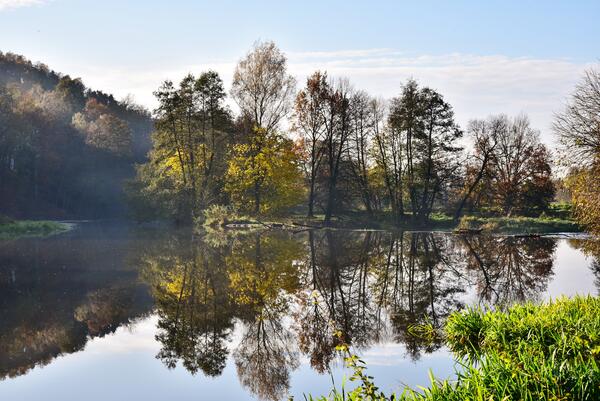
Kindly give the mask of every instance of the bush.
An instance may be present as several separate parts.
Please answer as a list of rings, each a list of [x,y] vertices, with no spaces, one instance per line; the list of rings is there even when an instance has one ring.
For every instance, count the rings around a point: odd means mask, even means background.
[[[204,211],[203,216],[203,220],[199,222],[195,222],[208,227],[221,227],[227,224],[227,222],[237,219],[237,215],[234,211],[230,206],[220,205],[212,205],[205,210]]]
[[[13,239],[28,236],[45,236],[66,231],[69,229],[69,225],[57,222],[49,221],[20,221],[8,220],[11,222],[0,224],[0,239]]]

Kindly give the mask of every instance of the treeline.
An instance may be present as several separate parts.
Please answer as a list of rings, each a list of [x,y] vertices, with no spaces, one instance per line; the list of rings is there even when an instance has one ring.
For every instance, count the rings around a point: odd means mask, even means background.
[[[123,216],[127,212],[122,182],[135,176],[134,163],[144,161],[151,144],[152,119],[148,111],[127,99],[118,101],[111,95],[85,87],[81,80],[57,73],[42,64],[33,64],[22,56],[0,52],[0,212],[17,217],[59,217],[94,218]]]
[[[258,215],[297,212],[308,216],[323,215],[326,224],[334,217],[350,211],[358,211],[373,216],[392,216],[396,223],[427,221],[435,211],[451,213],[458,219],[465,210],[504,215],[519,214],[539,214],[547,209],[555,194],[549,150],[540,142],[538,133],[524,115],[513,117],[502,115],[471,121],[464,132],[456,123],[453,108],[438,91],[409,80],[403,84],[397,97],[386,102],[354,88],[347,79],[336,79],[321,71],[314,72],[297,92],[297,82],[287,71],[285,55],[271,42],[257,44],[236,66],[230,94],[241,110],[236,117],[225,105],[226,93],[218,74],[212,71],[186,76],[178,86],[167,80],[155,94],[160,104],[156,111],[156,128],[149,162],[139,168],[138,177],[130,192],[138,219],[169,217],[183,222],[202,217],[205,210],[213,205],[229,205],[238,212]],[[465,136],[473,142],[473,150],[464,150]]]

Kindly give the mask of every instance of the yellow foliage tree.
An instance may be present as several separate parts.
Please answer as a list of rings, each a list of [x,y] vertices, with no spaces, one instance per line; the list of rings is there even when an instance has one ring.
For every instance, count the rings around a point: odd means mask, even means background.
[[[571,192],[572,196],[572,200],[576,218],[583,225],[590,231],[596,234],[600,234],[600,166],[597,165],[588,169],[584,169],[571,173],[567,180],[567,186]]]
[[[230,196],[232,202],[238,210],[258,214],[273,214],[296,205],[302,201],[304,195],[303,180],[299,165],[300,159],[292,141],[276,134],[272,134],[261,128],[256,128],[246,143],[236,144],[232,149],[232,154],[227,168],[225,189]]]

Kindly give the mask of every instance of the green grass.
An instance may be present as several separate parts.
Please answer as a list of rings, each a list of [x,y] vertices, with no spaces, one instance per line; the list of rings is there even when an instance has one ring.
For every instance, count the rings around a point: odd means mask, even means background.
[[[70,226],[67,224],[50,221],[17,221],[3,218],[0,224],[0,240],[16,239],[21,237],[46,236],[62,232],[69,230]]]
[[[428,221],[419,223],[412,222],[409,214],[405,215],[404,222],[399,226],[390,211],[378,211],[371,214],[364,211],[348,211],[332,218],[329,228],[354,229],[408,230],[445,230],[462,229],[482,231],[487,233],[510,234],[537,234],[567,232],[581,232],[581,228],[574,220],[570,219],[570,204],[552,204],[548,212],[537,217],[499,217],[488,215],[464,215],[458,224],[454,221],[452,216],[439,212],[435,212],[430,215]],[[228,222],[240,222],[245,223],[249,226],[262,224],[271,225],[275,223],[291,226],[295,224],[318,228],[324,226],[324,215],[318,214],[311,218],[307,218],[304,214],[294,213],[282,216],[264,216],[256,218],[240,215],[229,207],[221,206],[213,206],[205,211],[202,221],[195,222],[197,227],[203,226],[215,228],[222,227]]]
[[[460,228],[482,229],[483,232],[505,234],[536,234],[566,232],[579,232],[583,230],[574,220],[543,215],[539,217],[494,217],[464,216],[458,225],[451,216],[443,213],[432,213],[428,222],[418,225],[411,224],[409,220],[400,227],[395,224],[389,213],[375,213],[372,217],[365,213],[356,212],[346,214],[336,218],[333,222],[333,227],[346,228],[371,228],[393,230],[401,229],[406,230],[449,230]],[[308,224],[319,225],[323,221],[316,215],[314,219],[296,218]]]
[[[581,228],[575,221],[571,220],[545,216],[537,217],[486,217],[464,216],[461,220],[457,228],[476,229],[481,229],[485,232],[509,234],[536,234],[566,232],[580,232]]]
[[[447,343],[461,366],[454,381],[440,381],[432,378],[429,388],[417,390],[407,389],[401,394],[386,395],[375,386],[374,379],[366,374],[364,363],[352,355],[346,359],[349,366],[355,372],[351,379],[358,382],[358,386],[348,393],[343,390],[333,390],[330,395],[317,398],[307,397],[311,400],[401,400],[405,401],[520,400],[600,400],[600,297],[576,297],[572,299],[563,298],[541,305],[526,304],[513,306],[505,312],[474,309],[454,313],[448,319],[443,334]]]

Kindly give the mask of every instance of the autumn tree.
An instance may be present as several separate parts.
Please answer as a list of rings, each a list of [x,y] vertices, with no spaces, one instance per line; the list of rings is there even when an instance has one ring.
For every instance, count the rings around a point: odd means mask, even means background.
[[[123,182],[135,174],[134,159],[131,154],[132,142],[136,140],[136,161],[142,161],[149,148],[148,144],[152,122],[148,111],[130,101],[126,104],[103,92],[87,88],[80,79],[57,73],[41,63],[34,64],[22,56],[0,53],[0,212],[16,217],[81,218],[124,217],[126,210],[123,194]],[[82,125],[72,124],[79,119]],[[95,111],[91,114],[92,104]]]
[[[295,79],[287,73],[286,58],[273,42],[257,42],[244,59],[240,60],[235,70],[232,84],[231,95],[238,105],[244,118],[250,122],[242,140],[246,143],[246,150],[256,154],[247,156],[256,161],[258,156],[269,143],[263,143],[264,140],[270,141],[274,136],[282,120],[287,116],[291,109],[295,90]],[[253,194],[254,213],[261,213],[261,196],[265,191],[263,187],[263,175],[252,173],[254,181],[250,190]],[[262,169],[262,167],[254,166],[255,168]]]
[[[596,68],[587,71],[582,79],[577,85],[564,110],[555,117],[554,130],[560,141],[564,165],[570,167],[570,172],[566,182],[571,194],[576,216],[579,221],[594,233],[600,233],[600,74],[600,70]]]
[[[304,192],[302,176],[301,175],[299,154],[292,141],[274,132],[270,133],[264,129],[256,128],[254,133],[246,141],[233,146],[226,174],[226,180],[225,189],[230,196],[233,203],[238,210],[258,214],[276,213],[298,204],[298,200],[302,198]]]
[[[551,177],[550,155],[548,149],[539,141],[539,132],[531,127],[529,120],[526,116],[522,115],[514,118],[499,117],[505,121],[500,124],[496,133],[496,144],[493,151],[486,175],[489,181],[487,188],[490,189],[486,195],[491,206],[497,207],[503,214],[510,215],[516,212],[529,213],[533,210],[538,211],[546,210],[554,195],[554,188]]]
[[[328,86],[327,74],[317,71],[307,78],[306,87],[301,90],[296,97],[294,119],[294,130],[301,136],[301,145],[303,152],[302,160],[307,181],[309,186],[307,203],[308,211],[308,217],[313,217],[314,213],[314,208],[317,186],[317,179],[323,159],[324,152],[325,126],[324,104]]]
[[[110,112],[106,106],[93,99],[89,99],[86,103],[84,110],[73,115],[72,120],[73,126],[83,134],[86,143],[91,146],[107,151],[120,156],[127,156],[131,155],[131,131],[127,123]]]
[[[466,172],[467,178],[465,182],[465,188],[454,215],[454,219],[458,220],[462,213],[464,206],[474,193],[484,177],[493,158],[498,141],[499,133],[506,129],[507,118],[501,116],[493,116],[485,120],[473,120],[469,122],[468,133],[473,143],[473,153],[466,167]]]

